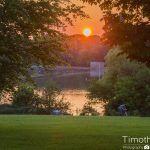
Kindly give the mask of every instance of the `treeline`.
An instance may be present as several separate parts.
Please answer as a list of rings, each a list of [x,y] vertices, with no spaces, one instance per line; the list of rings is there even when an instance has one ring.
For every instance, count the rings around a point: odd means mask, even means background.
[[[100,42],[100,37],[95,35],[95,36],[86,37],[81,35],[72,35],[67,38],[67,45],[68,49],[65,54],[64,57],[66,61],[67,62],[73,66],[89,66],[91,61],[104,61],[104,57],[105,57],[108,51],[109,50],[105,47],[107,46],[102,45],[101,40]]]
[[[97,81],[93,83],[89,89],[89,95],[88,95],[91,100],[93,100],[97,99],[105,103],[105,115],[118,115],[117,109],[119,105],[124,104],[127,106],[128,112],[129,115],[148,116],[150,116],[150,69],[144,64],[139,63],[135,61],[130,61],[127,57],[127,55],[120,55],[121,51],[118,47],[114,49],[110,50],[105,60],[106,60],[106,70],[102,80]]]
[[[70,108],[70,103],[65,101],[64,98],[63,94],[62,94],[60,89],[56,87],[54,83],[53,82],[49,82],[47,86],[41,90],[38,89],[30,84],[23,84],[19,85],[15,91],[13,92],[11,97],[9,103],[0,105],[0,114],[54,114],[56,110],[59,114],[65,114],[65,115],[69,114]]]

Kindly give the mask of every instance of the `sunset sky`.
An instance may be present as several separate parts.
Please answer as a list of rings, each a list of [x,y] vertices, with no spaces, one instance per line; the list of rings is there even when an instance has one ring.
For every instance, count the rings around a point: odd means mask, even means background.
[[[102,33],[102,27],[103,23],[101,22],[100,21],[101,16],[102,18],[102,14],[99,7],[97,6],[92,5],[94,6],[92,6],[86,3],[82,3],[80,0],[76,0],[76,4],[80,5],[84,5],[85,7],[85,11],[90,17],[89,19],[85,19],[81,20],[79,17],[77,20],[74,24],[74,26],[68,26],[66,30],[66,33],[70,35],[75,34],[82,34],[83,30],[83,29],[87,27],[92,29],[92,34],[97,35],[101,35]]]

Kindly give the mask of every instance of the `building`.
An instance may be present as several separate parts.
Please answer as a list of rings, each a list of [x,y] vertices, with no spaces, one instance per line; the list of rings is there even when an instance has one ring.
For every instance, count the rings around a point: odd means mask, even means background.
[[[90,76],[92,77],[96,77],[101,78],[103,75],[105,70],[105,66],[104,62],[91,62],[90,65]]]

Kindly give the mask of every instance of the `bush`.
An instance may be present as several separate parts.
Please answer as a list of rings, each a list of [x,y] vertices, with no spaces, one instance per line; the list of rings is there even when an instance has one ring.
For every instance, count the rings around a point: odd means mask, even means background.
[[[23,84],[19,85],[17,89],[13,94],[12,105],[20,107],[26,107],[33,108],[33,109],[38,107],[39,104],[41,99],[40,98],[38,94],[35,94],[35,87],[32,86],[28,84]]]
[[[94,108],[88,103],[86,103],[83,108],[80,114],[82,116],[90,116],[88,115],[92,116],[96,116],[100,115],[95,108]]]
[[[30,114],[31,113],[31,109],[28,107],[21,107],[15,106],[8,104],[3,104],[5,105],[0,105],[0,114]]]
[[[126,104],[128,111],[129,114],[131,115],[150,116],[150,69],[143,64],[140,64],[136,62],[131,62],[131,61],[127,59],[125,55],[118,55],[121,51],[117,49],[115,49],[110,51],[106,57],[106,64],[107,66],[106,71],[102,79],[92,84],[90,88],[89,89],[89,95],[88,95],[91,100],[96,99],[97,99],[103,102],[106,102],[105,109],[105,115],[117,115],[117,109],[119,105],[123,103]]]
[[[51,113],[54,112],[52,111],[56,109],[60,111],[61,111],[62,114],[68,114],[68,113],[70,109],[70,103],[65,101],[64,97],[61,91],[56,85],[53,81],[49,81],[49,82],[45,88],[44,87],[42,98],[43,99],[42,104],[43,107],[47,113]]]
[[[2,106],[2,110],[0,107],[0,113],[11,114],[50,114],[54,111],[53,110],[57,109],[62,112],[60,113],[63,114],[68,114],[68,113],[70,109],[70,103],[65,101],[64,97],[62,94],[60,89],[58,88],[57,87],[54,82],[50,81],[48,84],[43,90],[43,92],[42,96],[40,96],[34,91],[38,91],[36,88],[28,84],[23,84],[19,85],[15,92],[13,94],[12,101],[12,105],[4,106]]]

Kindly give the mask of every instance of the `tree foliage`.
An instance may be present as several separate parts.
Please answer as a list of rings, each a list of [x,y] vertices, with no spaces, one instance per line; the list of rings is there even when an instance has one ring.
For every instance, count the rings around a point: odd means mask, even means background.
[[[40,94],[41,92],[41,90],[40,90],[33,86],[29,84],[23,84],[19,85],[15,91],[12,96],[12,105],[8,105],[12,108],[9,109],[13,109],[15,113],[25,113],[42,114],[49,114],[53,112],[53,110],[57,109],[57,110],[61,111],[62,114],[68,114],[70,109],[70,103],[66,101],[65,100],[65,99],[59,88],[58,89],[54,82],[50,81],[48,84],[44,89],[42,89],[42,94]],[[5,110],[5,106],[6,106],[7,109],[7,105],[4,105],[3,104]],[[7,113],[7,110],[4,112]],[[9,114],[9,110],[8,108],[8,112]],[[20,111],[18,112],[18,108]],[[3,110],[2,111],[3,113]]]
[[[62,53],[64,49],[63,41],[64,37],[59,31],[60,27],[62,29],[66,27],[67,24],[72,24],[72,18],[76,18],[77,16],[84,17],[87,15],[82,11],[82,7],[77,6],[69,0],[0,0],[0,91],[9,89],[13,88],[15,83],[23,77],[28,77],[27,69],[29,68],[32,63],[47,65],[51,66],[62,62],[61,57],[62,59]]]
[[[101,114],[93,107],[92,106],[88,101],[87,103],[85,103],[81,111],[80,115],[83,116],[87,116],[91,115],[92,116],[97,116]]]
[[[107,65],[106,71],[102,79],[93,83],[89,89],[89,95],[88,95],[90,99],[97,99],[101,101],[106,102],[105,109],[105,113],[108,115],[116,114],[117,107],[121,104],[124,103],[126,104],[128,109],[131,114],[136,114],[134,113],[141,115],[150,115],[150,69],[144,65],[133,61],[131,62],[128,58],[127,60],[126,55],[117,55],[121,52],[118,48],[111,50],[106,57],[106,67]]]
[[[35,87],[32,86],[28,84],[22,84],[18,86],[17,90],[13,93],[12,100],[12,105],[14,105],[18,107],[23,107],[32,109],[37,108],[38,108],[38,106],[41,100],[38,94],[35,93]]]
[[[91,4],[99,5],[100,8],[103,12],[103,17],[101,20],[105,21],[105,24],[103,28],[105,32],[104,31],[103,37],[103,41],[109,45],[109,46],[118,45],[122,46],[122,52],[127,54],[128,58],[132,60],[137,60],[145,63],[150,66],[150,35],[149,37],[150,31],[150,1],[148,0],[83,0],[81,1],[88,2]]]
[[[65,101],[65,99],[61,91],[53,81],[49,81],[47,85],[43,90],[42,98],[43,100],[42,105],[46,112],[49,113],[53,111],[55,109],[59,110],[60,111],[62,112],[60,113],[67,114],[70,109],[70,103]]]

